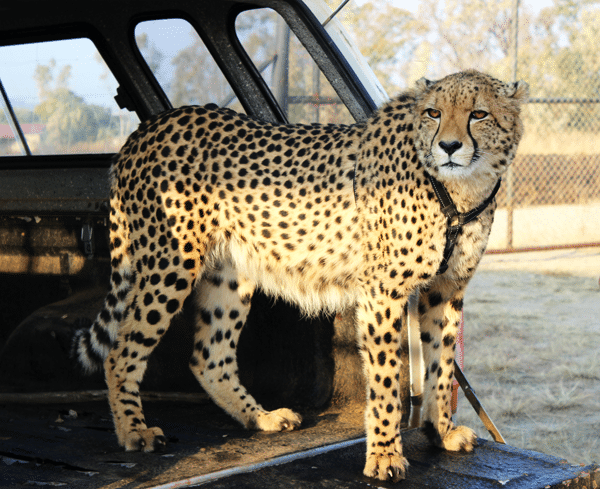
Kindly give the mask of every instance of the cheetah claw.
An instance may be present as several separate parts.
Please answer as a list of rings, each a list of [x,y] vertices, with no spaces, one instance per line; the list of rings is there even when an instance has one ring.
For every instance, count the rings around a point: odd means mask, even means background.
[[[138,431],[133,431],[128,434],[124,445],[126,451],[137,451],[150,452],[161,451],[166,445],[166,439],[161,429],[156,427]]]
[[[270,432],[283,431],[291,431],[300,427],[302,420],[300,415],[286,408],[282,408],[280,409],[268,412],[259,412],[255,420],[249,427],[257,430]]]
[[[364,471],[364,475],[371,478],[382,480],[387,480],[395,482],[405,479],[405,475],[409,465],[408,461],[403,456],[396,454],[372,454],[367,456],[367,459]]]
[[[441,447],[449,451],[455,451],[453,452],[463,451],[468,453],[473,451],[474,447],[477,446],[477,435],[473,430],[465,426],[456,426],[446,433],[441,442]]]

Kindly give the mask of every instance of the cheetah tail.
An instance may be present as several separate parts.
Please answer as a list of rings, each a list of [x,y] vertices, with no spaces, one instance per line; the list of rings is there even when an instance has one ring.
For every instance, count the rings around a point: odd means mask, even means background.
[[[106,297],[103,307],[91,325],[89,319],[86,325],[77,325],[72,339],[70,355],[76,365],[84,375],[103,371],[103,365],[118,335],[122,322],[128,319],[130,308],[130,294],[136,275],[130,261],[129,252],[129,242],[127,217],[120,210],[119,196],[117,192],[111,192],[110,240],[112,273],[110,278],[111,288]]]
[[[95,331],[100,330],[95,321],[90,327],[88,319],[88,325],[78,324],[73,333],[69,355],[76,370],[85,375],[90,375],[97,372],[102,372],[103,368],[103,364],[110,348],[110,343],[104,348],[98,348],[99,343],[96,337]]]

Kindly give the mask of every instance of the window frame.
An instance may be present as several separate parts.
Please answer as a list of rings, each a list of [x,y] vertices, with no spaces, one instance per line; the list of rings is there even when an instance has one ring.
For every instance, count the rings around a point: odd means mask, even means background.
[[[117,84],[117,91],[122,86],[122,82],[117,78],[115,70],[112,69],[102,49],[102,37],[93,29],[81,29],[81,31],[69,31],[69,36],[62,36],[54,29],[48,31],[48,35],[44,35],[40,33],[34,38],[30,37],[25,37],[16,42],[0,42],[0,47],[32,45],[36,44],[66,41],[75,41],[84,39],[92,43],[92,44],[110,72]],[[0,156],[0,169],[5,168],[25,168],[18,162],[27,159],[37,159],[42,158],[47,162],[45,166],[51,165],[55,158],[68,159],[62,167],[72,168],[78,166],[84,167],[97,166],[99,161],[106,160],[106,155],[113,156],[114,152],[106,153],[65,153],[46,155],[48,154],[32,154],[8,156]],[[122,108],[117,99],[117,94],[112,94],[115,101],[115,107]],[[40,166],[44,167],[43,161],[32,165],[27,164],[27,168]],[[82,158],[88,159],[91,161],[84,161],[79,164],[75,161]],[[12,102],[9,94],[7,96],[12,111]],[[142,120],[138,112],[135,112],[140,121]],[[19,122],[19,133],[23,124]],[[3,164],[3,160],[10,160],[12,160]],[[107,166],[105,163],[101,166]],[[0,70],[0,78],[2,74]],[[13,157],[16,161],[12,161]]]
[[[123,85],[123,80],[117,77],[118,70],[113,69],[114,63],[111,63],[111,59],[104,45],[104,38],[92,25],[66,24],[58,28],[53,26],[31,31],[17,31],[14,36],[8,36],[0,41],[0,47],[17,46],[40,43],[87,39],[92,43],[114,77],[119,87]],[[50,169],[59,168],[108,168],[115,153],[91,153],[69,154],[39,155],[34,154],[5,156],[0,156],[0,170]],[[6,97],[12,106],[9,93]]]
[[[33,0],[27,8],[17,5],[8,9],[7,14],[0,22],[1,46],[82,38],[90,39],[118,83],[118,105],[135,112],[142,121],[169,108],[171,104],[145,62],[135,41],[135,27],[140,21],[171,17],[182,18],[191,24],[201,38],[249,116],[271,122],[285,123],[286,119],[272,93],[238,39],[235,28],[235,19],[239,13],[256,8],[272,8],[283,18],[317,64],[353,117],[358,121],[366,119],[376,107],[370,94],[308,6],[298,0],[277,1],[269,0],[221,0],[217,2],[181,0],[171,0],[169,8],[165,8],[163,0],[149,0],[141,6],[134,2],[111,0],[101,4],[91,4],[84,12],[52,7],[40,0]],[[104,168],[110,166],[112,154],[84,154],[5,156],[0,159],[0,170],[47,168]],[[36,16],[22,15],[25,11],[35,7]],[[112,4],[120,6],[116,17],[110,10]]]

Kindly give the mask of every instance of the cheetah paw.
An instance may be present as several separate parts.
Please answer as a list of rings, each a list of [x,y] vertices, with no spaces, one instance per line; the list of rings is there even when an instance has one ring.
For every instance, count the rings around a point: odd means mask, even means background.
[[[396,453],[380,453],[367,455],[365,467],[363,472],[365,476],[382,480],[389,480],[393,482],[397,482],[405,478],[405,474],[409,464],[406,458]]]
[[[286,408],[283,408],[269,412],[265,411],[257,413],[256,418],[250,427],[257,430],[264,431],[291,431],[300,427],[302,420],[300,415]]]
[[[154,427],[128,433],[125,440],[124,446],[126,451],[139,451],[148,452],[161,451],[166,445],[166,439],[161,428]]]
[[[471,452],[477,444],[477,435],[473,430],[465,426],[456,426],[446,433],[442,440],[441,447],[449,451],[460,451]]]

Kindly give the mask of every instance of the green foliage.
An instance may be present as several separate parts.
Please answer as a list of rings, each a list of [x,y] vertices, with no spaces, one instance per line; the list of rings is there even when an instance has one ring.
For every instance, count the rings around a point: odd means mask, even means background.
[[[290,122],[308,123],[317,121],[323,122],[352,123],[353,119],[344,105],[340,103],[337,94],[321,72],[312,58],[293,32],[289,33],[288,86],[289,103],[287,115]],[[243,46],[257,68],[263,70],[263,75],[273,91],[277,93],[274,86],[276,82],[274,74],[277,64],[285,62],[278,50],[277,42],[277,34],[283,19],[274,11],[267,9],[257,9],[257,10],[245,12],[236,18],[236,30]],[[325,104],[316,103],[316,97]]]
[[[100,128],[110,125],[111,114],[109,109],[98,105],[86,104],[84,100],[70,90],[61,87],[47,91],[41,103],[35,107],[35,112],[42,123],[47,124],[44,139],[45,144],[64,146],[70,146],[76,143],[88,141],[95,141],[98,137]]]
[[[159,70],[164,59],[164,55],[148,37],[148,34],[144,32],[137,36],[136,37],[136,42],[140,50],[143,54],[146,61],[151,71],[155,73]]]
[[[154,73],[173,106],[191,105],[221,102],[232,93],[225,78],[194,28],[190,26],[187,38],[176,35],[170,40],[171,44],[176,46],[178,42],[182,46],[175,55],[170,57],[161,50],[160,41],[156,42],[146,31],[136,35],[136,42],[150,70]],[[184,21],[177,19],[157,20],[167,25],[171,22],[179,28],[173,30],[178,32]]]
[[[189,37],[171,41],[180,43],[181,47],[169,60],[167,56],[148,34],[142,33],[136,37],[137,44],[146,61],[169,98],[173,106],[213,103],[220,105],[228,104],[237,110],[243,110],[239,104],[234,104],[235,98],[233,91],[201,39],[192,26],[189,26]],[[273,84],[273,74],[276,64],[284,62],[277,50],[277,28],[280,18],[273,10],[260,8],[246,11],[238,15],[235,22],[236,33],[248,55],[256,67],[262,74],[268,84]],[[321,99],[337,102],[337,96],[323,76],[316,82],[314,72],[315,63],[293,33],[290,36],[289,69],[289,97],[311,98],[316,92],[316,87],[320,85],[318,92]],[[313,120],[347,122],[352,121],[343,105],[336,103],[321,106],[317,109],[314,103],[290,103],[288,111],[289,120],[295,122],[309,122]],[[177,24],[181,29],[181,21],[172,21]]]
[[[35,107],[34,112],[38,121],[46,125],[42,139],[42,143],[48,152],[53,152],[61,149],[67,151],[74,145],[85,142],[91,142],[116,135],[116,130],[111,130],[111,126],[117,129],[118,125],[114,124],[110,109],[102,106],[86,103],[83,98],[77,95],[68,88],[71,71],[70,65],[65,65],[55,77],[54,74],[56,63],[52,60],[48,65],[38,65],[34,75],[38,88],[40,103]]]
[[[389,93],[394,93],[397,86],[411,86],[420,75],[435,79],[455,71],[473,68],[486,71],[503,79],[512,79],[514,75],[514,38],[513,34],[514,0],[499,0],[495,2],[484,0],[420,0],[417,13],[412,13],[395,8],[384,0],[374,0],[354,9],[348,25],[357,43]],[[600,92],[600,61],[595,48],[600,40],[600,12],[598,0],[555,0],[555,4],[536,14],[521,2],[519,13],[518,55],[517,78],[528,80],[533,97],[597,97]]]
[[[350,27],[356,41],[388,93],[393,94],[402,86],[412,86],[417,79],[423,76],[436,79],[453,72],[470,68],[485,68],[494,75],[499,68],[494,65],[509,56],[513,0],[499,0],[495,2],[484,0],[448,0],[441,2],[434,0],[420,0],[417,13],[413,13],[393,7],[386,0],[375,0],[355,9],[357,21]]]
[[[349,4],[337,17],[348,29],[389,94],[393,95],[423,76],[436,79],[454,71],[475,68],[507,80],[515,77],[513,25],[514,0],[489,1],[485,0],[420,0],[418,11],[414,13],[397,8],[385,0],[374,0],[359,7]],[[600,98],[600,60],[595,49],[600,39],[600,0],[554,0],[554,5],[536,14],[521,4],[519,18],[517,78],[529,81],[531,97]],[[40,122],[46,124],[43,144],[64,147],[75,144],[111,138],[118,134],[119,122],[106,108],[88,103],[68,88],[72,70],[68,64],[59,69],[53,59],[49,64],[38,66],[34,76],[41,101],[33,112],[18,113],[20,122]],[[151,70],[163,77],[160,81],[174,106],[212,102],[223,104],[233,96],[231,88],[195,30],[190,26],[190,37],[183,40],[181,49],[169,59],[145,32],[137,36],[137,42]],[[236,34],[257,68],[262,70],[267,84],[273,84],[273,68],[277,53],[276,39],[278,15],[269,9],[256,9],[241,13],[236,20]],[[583,115],[581,105],[547,106],[526,107],[524,115],[530,131],[590,131],[600,116],[600,108],[588,107]],[[336,101],[338,97],[323,76],[315,77],[314,62],[292,33],[290,43],[289,78],[289,96],[308,99],[318,93],[321,99]],[[307,122],[312,120],[350,122],[341,105],[289,104],[290,121]],[[332,9],[339,4],[338,0],[326,0]],[[0,122],[7,119],[0,114]]]
[[[22,108],[15,108],[14,110],[17,120],[20,124],[39,123],[41,122],[39,118],[36,113],[28,109]],[[9,124],[7,113],[6,115],[4,111],[0,111],[0,124]]]
[[[180,51],[171,62],[173,69],[173,76],[168,91],[172,104],[176,106],[222,101],[231,90],[226,80],[210,54],[199,37],[194,32],[194,41],[190,46]]]
[[[410,12],[395,7],[384,0],[375,0],[365,4],[360,8],[352,10],[352,14],[347,14],[342,22],[352,33],[363,54],[379,80],[390,94],[394,94],[400,90],[401,81],[397,73],[406,60],[413,57],[418,46],[415,42],[415,36],[423,36],[426,31],[424,24],[416,19]]]

